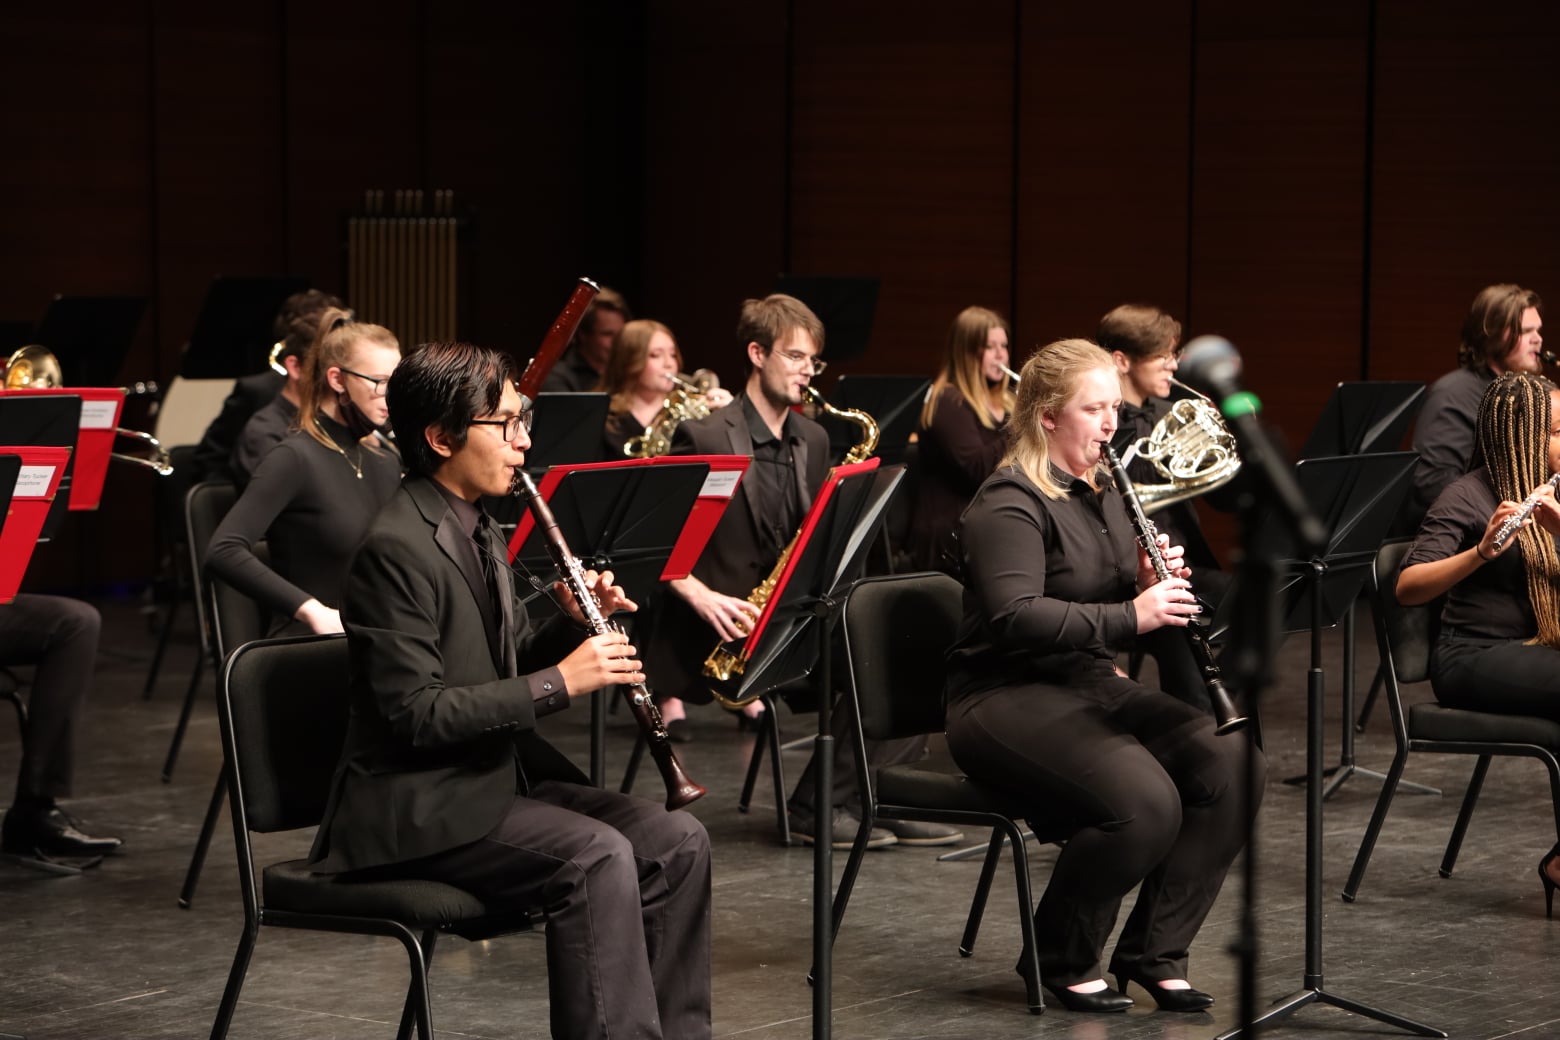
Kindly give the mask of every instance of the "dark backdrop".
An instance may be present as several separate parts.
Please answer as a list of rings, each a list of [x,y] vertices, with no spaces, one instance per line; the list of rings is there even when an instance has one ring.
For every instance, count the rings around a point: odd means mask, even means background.
[[[1560,84],[1553,72],[1560,8],[1546,2],[1127,0],[1110,4],[784,0],[522,4],[462,0],[264,0],[65,3],[0,10],[9,88],[0,116],[0,319],[35,319],[53,293],[146,293],[152,302],[124,380],[169,376],[211,276],[292,271],[342,289],[341,221],[368,188],[452,188],[476,228],[465,336],[528,356],[580,273],[611,283],[677,332],[689,364],[739,376],[731,332],[740,299],[765,292],[779,272],[879,276],[883,290],[867,355],[840,370],[933,372],[950,318],[971,302],[996,307],[1014,320],[1017,365],[1037,343],[1091,331],[1101,312],[1128,299],[1164,305],[1194,334],[1218,331],[1240,346],[1271,417],[1296,444],[1339,379],[1434,377],[1454,364],[1456,330],[1476,289],[1497,280],[1559,293]],[[41,551],[33,582],[62,587],[146,577],[153,565],[148,475],[116,469],[101,514],[77,520],[62,545]]]

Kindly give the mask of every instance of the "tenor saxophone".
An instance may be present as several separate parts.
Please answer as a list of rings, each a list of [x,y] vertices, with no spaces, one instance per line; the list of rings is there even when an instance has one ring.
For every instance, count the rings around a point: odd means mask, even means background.
[[[708,680],[711,693],[716,701],[729,708],[738,709],[756,699],[760,694],[741,696],[737,694],[747,660],[745,639],[718,644],[707,657],[702,668],[702,675]],[[862,462],[872,455],[878,442],[879,428],[874,418],[862,410],[833,407],[814,387],[808,386],[802,389],[809,401],[834,417],[857,424],[861,430],[860,440],[845,454],[839,465]],[[801,532],[800,526],[780,555],[768,576],[747,595],[746,600],[761,613],[769,600],[799,540]]]

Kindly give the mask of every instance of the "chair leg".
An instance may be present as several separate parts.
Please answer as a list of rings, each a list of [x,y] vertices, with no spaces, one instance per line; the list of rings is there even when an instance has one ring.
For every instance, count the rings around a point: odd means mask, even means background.
[[[1406,765],[1407,754],[1406,750],[1395,755],[1382,786],[1376,805],[1362,840],[1342,895],[1344,902],[1354,902],[1395,793]]]
[[[792,843],[787,805],[787,788],[785,780],[781,740],[775,701],[765,696],[766,710],[765,714],[771,721],[767,734],[769,744],[778,832],[782,846],[789,847]],[[819,828],[831,826],[831,820],[814,824]]]
[[[749,811],[753,791],[756,785],[756,780],[774,721],[770,713],[766,711],[764,717],[760,719],[755,736],[754,744],[744,782],[739,798],[738,811],[745,814]]]
[[[225,1040],[244,981],[258,935],[258,924],[247,920],[234,957],[230,973],[210,1036],[210,1040]]]
[[[1041,976],[1038,957],[1038,946],[1034,922],[1034,903],[1031,889],[1027,854],[1021,830],[1015,823],[1006,828],[1013,850],[1013,859],[1018,899],[1020,904],[1020,922],[1023,939],[1022,973],[1024,977],[1028,1007],[1032,1014],[1041,1014],[1045,1007],[1041,989]]]
[[[1448,843],[1439,872],[1441,877],[1447,878],[1451,877],[1459,851],[1484,781],[1491,759],[1490,755],[1480,755],[1472,775],[1456,822]]]
[[[1004,833],[1000,827],[995,827],[987,847],[987,851],[972,902],[965,929],[958,951],[962,957],[971,957],[973,951],[1004,842]]]
[[[197,654],[195,663],[185,695],[180,714],[171,741],[161,776],[164,783],[170,782],[173,771],[192,712],[204,666],[204,654]]]
[[[620,785],[620,793],[626,794],[631,793],[644,754],[647,748],[647,739],[642,731],[636,731],[636,741],[625,767],[624,777]]]
[[[1364,733],[1367,723],[1376,701],[1385,684],[1385,663],[1378,667],[1366,697],[1360,709],[1355,722],[1355,729],[1357,733]]]
[[[409,987],[397,1035],[397,1040],[409,1040],[413,1024],[418,1022],[416,1004],[414,999],[415,983]],[[436,929],[430,929],[424,931],[421,937],[422,956],[425,972],[430,971],[438,933]]]
[[[162,623],[154,653],[143,688],[143,700],[151,700],[155,686],[175,622],[181,597],[176,590]]]
[[[218,776],[186,874],[178,902],[181,909],[189,909],[192,904],[194,894],[227,792],[225,764]]]

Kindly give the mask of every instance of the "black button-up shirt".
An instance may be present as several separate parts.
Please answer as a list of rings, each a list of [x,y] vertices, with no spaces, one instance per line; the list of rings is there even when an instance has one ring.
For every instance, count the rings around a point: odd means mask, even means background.
[[[1049,499],[1019,469],[1003,466],[984,483],[962,518],[961,540],[966,570],[965,612],[958,639],[950,653],[949,691],[952,695],[1026,682],[1080,682],[1109,671],[1109,662],[1136,637],[1135,599],[1138,545],[1121,497],[1106,477],[1100,491],[1052,466],[1052,477],[1069,492],[1062,500]]]
[[[802,514],[799,485],[794,460],[794,452],[801,442],[790,413],[786,414],[780,437],[776,438],[745,393],[739,400],[753,446],[753,462],[744,479],[754,481],[765,508],[756,518],[760,539],[759,556],[770,567],[790,541],[800,525]]]

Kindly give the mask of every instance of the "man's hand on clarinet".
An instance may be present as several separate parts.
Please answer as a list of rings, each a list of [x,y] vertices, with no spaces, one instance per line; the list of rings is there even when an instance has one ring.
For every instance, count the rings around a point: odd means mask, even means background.
[[[631,644],[627,635],[615,630],[587,638],[558,664],[570,697],[581,696],[610,685],[640,683],[645,681],[642,664],[637,657],[637,648]]]

